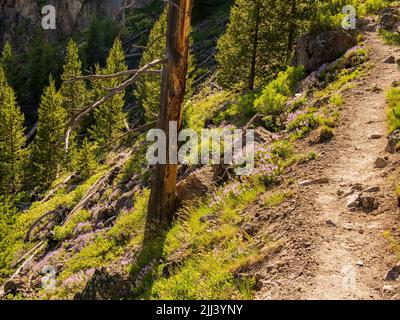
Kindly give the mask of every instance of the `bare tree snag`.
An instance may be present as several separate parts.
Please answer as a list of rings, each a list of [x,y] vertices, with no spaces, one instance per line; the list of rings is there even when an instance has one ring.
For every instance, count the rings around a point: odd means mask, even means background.
[[[162,77],[160,111],[158,122],[158,128],[165,132],[167,139],[167,143],[166,150],[169,150],[169,123],[175,120],[178,124],[178,132],[181,128],[182,122],[182,107],[184,100],[188,64],[189,42],[189,37],[191,20],[192,0],[169,0],[166,55],[167,61],[163,68]],[[178,164],[159,164],[154,167],[151,184],[151,193],[148,207],[147,224],[147,229],[152,230],[163,225],[167,225],[171,223],[176,209],[176,187]]]

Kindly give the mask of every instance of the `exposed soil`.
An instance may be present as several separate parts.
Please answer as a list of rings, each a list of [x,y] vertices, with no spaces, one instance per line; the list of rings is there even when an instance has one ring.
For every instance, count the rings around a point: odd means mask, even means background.
[[[400,298],[400,290],[398,282],[385,281],[386,272],[397,263],[396,257],[383,234],[387,231],[394,231],[400,222],[400,213],[390,177],[399,162],[399,156],[385,153],[387,143],[386,102],[386,90],[391,87],[393,81],[400,79],[400,70],[397,64],[383,63],[389,56],[400,57],[399,49],[384,45],[375,33],[367,33],[365,43],[369,51],[371,67],[363,78],[356,81],[355,87],[343,93],[345,103],[342,112],[342,119],[335,132],[335,137],[332,142],[316,147],[321,159],[310,164],[296,168],[293,176],[296,180],[296,196],[291,202],[286,204],[271,216],[271,212],[260,211],[267,223],[264,232],[272,235],[275,240],[281,240],[282,246],[278,251],[269,255],[266,260],[253,271],[259,275],[263,285],[255,299],[377,299]],[[361,210],[353,212],[346,207],[351,196],[345,196],[351,192],[357,193],[364,189],[363,194],[376,200],[379,204],[368,212]],[[307,179],[329,178],[329,183],[314,184],[301,187],[298,183]],[[388,157],[388,165],[384,168],[375,168],[375,162],[378,157]],[[370,187],[376,187],[372,192],[364,192]]]

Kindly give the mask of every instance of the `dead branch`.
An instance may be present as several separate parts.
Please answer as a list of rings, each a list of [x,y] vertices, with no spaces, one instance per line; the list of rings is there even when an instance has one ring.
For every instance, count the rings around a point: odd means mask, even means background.
[[[80,76],[69,79],[64,82],[69,83],[84,80],[102,80],[115,78],[119,78],[130,75],[134,74],[134,75],[138,73],[141,69],[132,69],[113,74],[101,75],[90,75]],[[141,72],[144,74],[159,75],[161,72],[161,70],[146,70]]]
[[[85,117],[92,111],[109,100],[114,96],[119,93],[123,91],[128,87],[136,82],[146,71],[155,66],[161,64],[165,64],[167,61],[166,57],[161,59],[158,59],[153,61],[139,69],[134,75],[120,85],[116,87],[111,90],[102,98],[83,110],[73,121],[71,127],[67,132],[65,138],[65,151],[68,152],[69,143],[69,139],[72,131],[75,130],[80,121]]]
[[[69,176],[60,184],[46,195],[40,202],[41,203],[43,203],[49,200],[59,189],[65,185],[72,179],[76,176],[77,173],[74,173]]]

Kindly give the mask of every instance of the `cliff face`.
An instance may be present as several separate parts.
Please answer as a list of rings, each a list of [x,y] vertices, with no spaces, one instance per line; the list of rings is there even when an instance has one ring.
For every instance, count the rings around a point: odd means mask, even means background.
[[[0,44],[7,40],[14,43],[21,43],[25,37],[29,35],[35,28],[41,26],[41,10],[43,6],[47,4],[55,6],[57,14],[57,30],[48,32],[51,38],[70,35],[74,31],[80,30],[88,25],[92,16],[101,13],[109,17],[119,20],[122,16],[121,8],[123,4],[124,0],[51,0],[44,1],[30,0],[0,0]],[[132,9],[150,4],[154,0],[141,0],[136,2]]]

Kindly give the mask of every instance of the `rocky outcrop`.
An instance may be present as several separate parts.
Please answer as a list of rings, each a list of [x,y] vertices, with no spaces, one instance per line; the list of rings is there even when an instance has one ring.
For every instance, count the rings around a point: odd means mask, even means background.
[[[117,20],[121,19],[122,15],[121,9],[124,0],[70,0],[66,1],[60,0],[49,0],[44,3],[56,7],[57,17],[57,30],[53,31],[46,31],[50,37],[68,36],[75,31],[80,30],[88,26],[92,16],[96,14],[101,14]],[[12,42],[19,41],[37,28],[41,26],[41,13],[42,5],[40,1],[32,0],[0,0],[0,44],[7,40]],[[155,0],[142,0],[136,2],[132,9],[145,6],[150,4]]]
[[[351,33],[343,30],[337,31],[326,31],[316,35],[307,35],[302,37],[297,41],[295,54],[293,62],[294,66],[303,66],[308,73],[316,69],[323,64],[331,62],[335,60],[357,44],[356,39]]]

